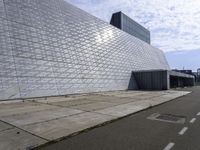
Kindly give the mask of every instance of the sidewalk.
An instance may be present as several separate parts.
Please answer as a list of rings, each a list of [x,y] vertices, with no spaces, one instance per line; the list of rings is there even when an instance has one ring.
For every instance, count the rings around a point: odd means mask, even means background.
[[[187,94],[191,92],[178,91],[174,91],[170,90],[168,91],[124,91],[106,92],[87,94],[76,95],[72,95],[67,97],[53,97],[45,98],[31,99],[24,101],[20,100],[16,101],[10,101],[0,102],[0,150],[25,149],[30,149],[49,142],[54,141],[58,141],[68,136],[75,134],[79,132],[102,124],[125,116],[150,107],[163,103]]]

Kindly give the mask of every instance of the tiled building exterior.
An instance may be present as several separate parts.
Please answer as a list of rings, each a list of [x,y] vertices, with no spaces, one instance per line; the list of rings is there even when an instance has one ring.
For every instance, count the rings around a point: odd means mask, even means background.
[[[132,71],[139,70],[162,69],[170,69],[162,51],[120,30],[97,18],[61,0],[0,0],[0,100],[9,99],[47,96],[56,95],[62,95],[76,93],[83,93],[100,91],[119,90],[123,90],[127,89]]]

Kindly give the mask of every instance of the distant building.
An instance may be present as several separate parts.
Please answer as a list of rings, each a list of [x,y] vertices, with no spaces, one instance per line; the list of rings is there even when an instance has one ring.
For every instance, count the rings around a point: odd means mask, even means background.
[[[198,69],[197,70],[197,76],[199,76],[200,78],[200,68]]]
[[[150,31],[145,28],[136,22],[126,15],[121,12],[116,12],[118,13],[114,13],[112,16],[110,24],[130,34],[148,43],[149,45],[150,43]]]
[[[179,72],[191,75],[196,75],[191,71],[193,70],[180,70],[174,69],[173,71]]]
[[[197,70],[197,82],[200,82],[200,68],[198,69]]]
[[[199,70],[199,74],[198,76],[198,71],[196,72],[191,71],[193,70],[182,70],[174,69],[173,71],[182,73],[190,75],[192,75],[196,78],[195,79],[196,82],[200,81],[199,78],[200,80],[200,68]]]

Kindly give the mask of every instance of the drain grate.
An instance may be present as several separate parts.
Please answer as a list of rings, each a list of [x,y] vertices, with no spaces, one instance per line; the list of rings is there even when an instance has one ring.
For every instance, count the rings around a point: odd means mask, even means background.
[[[186,117],[185,116],[181,116],[169,114],[163,114],[155,113],[153,114],[146,119],[155,120],[166,122],[175,123],[184,124],[186,119]]]

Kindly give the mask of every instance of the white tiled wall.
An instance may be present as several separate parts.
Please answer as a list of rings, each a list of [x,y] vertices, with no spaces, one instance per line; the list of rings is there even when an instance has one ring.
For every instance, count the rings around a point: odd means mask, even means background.
[[[132,36],[85,12],[61,0],[0,0],[0,99],[7,99],[59,95],[100,91],[115,90],[122,90],[127,89],[132,71],[137,70],[162,69],[170,69],[162,51],[159,50]]]

